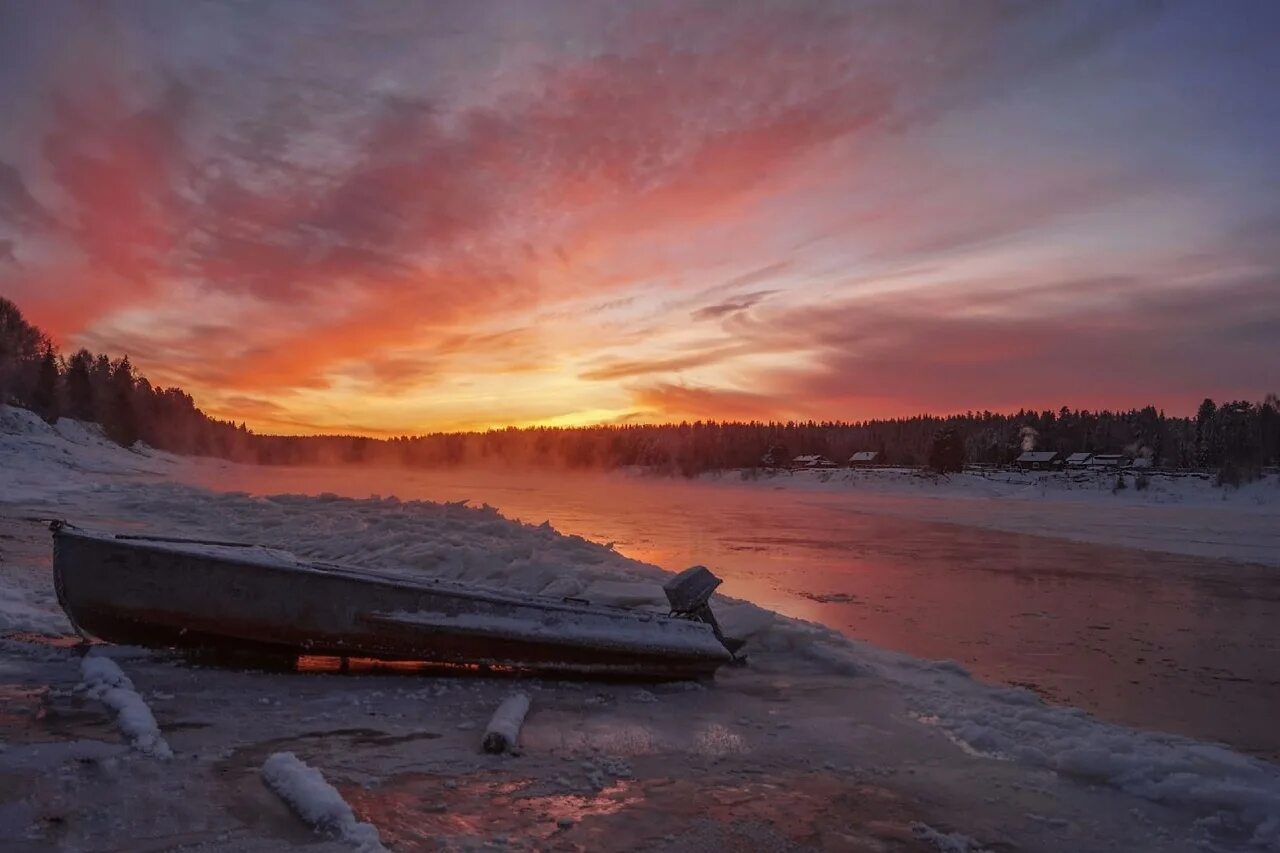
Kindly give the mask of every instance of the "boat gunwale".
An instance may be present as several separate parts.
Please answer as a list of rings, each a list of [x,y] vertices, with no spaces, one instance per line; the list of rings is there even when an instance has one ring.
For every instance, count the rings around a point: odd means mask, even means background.
[[[63,536],[120,547],[141,549],[155,553],[186,556],[230,566],[250,566],[287,573],[312,574],[374,584],[393,589],[441,594],[449,597],[607,617],[619,617],[635,623],[658,624],[664,627],[699,635],[711,630],[707,624],[654,611],[634,610],[612,605],[586,602],[579,604],[536,594],[520,595],[480,586],[474,587],[449,579],[398,577],[341,564],[304,560],[291,552],[250,543],[216,543],[171,538],[150,539],[134,534],[115,534],[65,525],[54,532],[54,541]],[[192,544],[216,547],[274,550],[287,554],[295,560],[291,563],[238,558],[229,555],[164,546]],[[61,574],[56,558],[53,567],[56,574]]]

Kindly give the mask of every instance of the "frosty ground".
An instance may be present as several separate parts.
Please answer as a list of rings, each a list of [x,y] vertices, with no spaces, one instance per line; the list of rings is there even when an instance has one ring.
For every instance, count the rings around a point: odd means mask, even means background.
[[[241,539],[392,571],[425,572],[501,587],[646,606],[660,595],[661,570],[548,527],[512,523],[491,509],[413,501],[216,493],[176,482],[175,470],[192,463],[152,451],[115,449],[84,425],[60,421],[57,431],[9,409],[0,413],[0,630],[7,635],[0,648],[0,835],[11,849],[352,849],[348,842],[317,836],[264,783],[260,769],[272,754],[289,751],[321,772],[390,849],[574,849],[1129,850],[1280,849],[1280,769],[1220,747],[1109,725],[1019,691],[982,685],[955,665],[892,654],[742,603],[716,602],[731,633],[749,637],[750,667],[724,670],[710,685],[600,684],[429,677],[368,670],[351,674],[279,672],[211,665],[139,649],[99,647],[91,653],[113,659],[152,712],[171,759],[124,730],[83,667],[81,650],[52,641],[71,632],[52,595],[46,517],[75,517],[79,523]],[[481,753],[479,732],[492,710],[516,687],[534,698],[517,757]]]

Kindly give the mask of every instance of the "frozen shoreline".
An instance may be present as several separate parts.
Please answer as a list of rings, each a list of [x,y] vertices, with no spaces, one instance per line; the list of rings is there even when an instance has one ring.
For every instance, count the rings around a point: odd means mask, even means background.
[[[552,794],[578,790],[563,763],[591,759],[620,783],[623,761],[642,789],[660,777],[692,780],[710,768],[740,785],[759,774],[768,779],[822,766],[821,796],[836,799],[847,786],[885,785],[911,804],[903,826],[919,821],[986,842],[1049,850],[1260,849],[1280,848],[1280,769],[1223,748],[1102,723],[1074,710],[1047,706],[1026,691],[983,686],[954,664],[919,660],[845,639],[826,629],[782,618],[749,604],[724,602],[719,609],[730,632],[749,637],[754,663],[746,672],[726,673],[714,690],[651,693],[641,702],[635,688],[541,686],[551,710],[530,716],[526,754],[513,764],[472,757],[474,734],[454,738],[442,726],[410,751],[373,748],[343,755],[306,740],[297,750],[278,741],[320,725],[350,729],[376,718],[383,737],[399,738],[423,719],[455,719],[457,710],[427,709],[432,683],[193,670],[153,655],[131,653],[130,678],[152,702],[161,731],[176,753],[171,770],[158,770],[142,756],[110,754],[116,779],[82,779],[76,757],[85,747],[45,750],[59,771],[53,792],[7,792],[0,806],[0,828],[38,844],[54,838],[27,816],[81,788],[107,814],[122,801],[159,794],[177,773],[208,795],[206,811],[176,807],[166,831],[178,835],[200,822],[245,841],[268,831],[225,811],[215,765],[229,750],[271,741],[274,752],[292,750],[342,784],[371,786],[352,800],[359,816],[384,830],[395,821],[380,812],[377,797],[425,770],[448,779],[447,756],[468,774],[528,773]],[[294,496],[267,498],[215,493],[167,481],[165,468],[184,462],[162,454],[125,452],[67,428],[80,442],[32,428],[28,433],[0,435],[0,454],[21,463],[0,468],[0,514],[9,519],[0,576],[0,631],[67,632],[51,593],[39,526],[25,516],[72,515],[90,523],[130,523],[252,540],[315,557],[445,576],[516,590],[579,594],[595,589],[635,603],[664,576],[659,570],[545,526],[513,524],[493,510],[427,502]],[[6,683],[57,690],[43,705],[67,717],[77,673],[75,652],[6,639],[2,659]],[[35,760],[22,728],[4,731],[9,748],[0,752],[0,767],[20,773]],[[508,689],[500,681],[442,685],[490,705]],[[585,834],[627,812],[622,808],[578,819],[564,832]],[[113,741],[113,735],[91,727],[78,730],[75,743]],[[599,733],[594,749],[572,737],[573,731]],[[192,715],[204,722],[197,728],[173,727]],[[297,704],[298,690],[314,693],[310,704]]]
[[[705,475],[699,480],[717,488],[781,490],[839,501],[851,511],[1034,535],[1091,544],[1117,546],[1280,567],[1280,476],[1272,474],[1238,488],[1214,486],[1209,476],[1150,473],[1146,489],[1136,489],[1132,473],[1125,473],[1127,489],[1115,492],[1116,473],[968,472],[937,477],[906,468],[762,472],[734,471]]]

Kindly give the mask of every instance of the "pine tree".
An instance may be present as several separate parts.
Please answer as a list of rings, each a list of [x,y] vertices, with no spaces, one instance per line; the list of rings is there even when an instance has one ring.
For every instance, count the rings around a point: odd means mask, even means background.
[[[1214,422],[1217,410],[1213,400],[1206,398],[1199,407],[1196,418],[1196,425],[1195,436],[1197,464],[1202,467],[1209,467],[1218,461],[1215,449]]]
[[[61,412],[59,391],[60,377],[56,354],[51,343],[46,341],[37,371],[36,381],[32,396],[32,409],[48,423],[52,423],[57,420]]]
[[[135,383],[132,367],[127,355],[119,361],[112,365],[105,398],[106,416],[102,422],[104,430],[112,440],[126,447],[132,446],[138,439],[138,425],[134,402]]]
[[[72,356],[68,363],[65,382],[67,402],[67,414],[73,419],[91,422],[94,418],[94,397],[90,369],[92,362],[92,356],[88,350],[81,349]]]

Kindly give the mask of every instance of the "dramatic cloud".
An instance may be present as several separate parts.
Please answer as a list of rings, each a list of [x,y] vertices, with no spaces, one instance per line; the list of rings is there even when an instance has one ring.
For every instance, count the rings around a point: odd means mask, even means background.
[[[1279,124],[1266,80],[1277,76],[1277,12],[1259,3],[1226,17],[1195,3],[853,3],[806,2],[600,4],[524,3],[186,5],[50,3],[0,8],[0,173],[0,289],[66,345],[127,352],[156,381],[180,383],[215,413],[268,429],[381,431],[686,417],[849,417],[1040,403],[1161,403],[1183,411],[1205,394],[1258,395],[1279,385],[1274,318]]]

